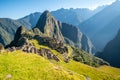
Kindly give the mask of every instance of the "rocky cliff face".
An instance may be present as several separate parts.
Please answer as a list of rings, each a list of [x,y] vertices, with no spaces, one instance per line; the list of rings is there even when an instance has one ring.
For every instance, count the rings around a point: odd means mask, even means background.
[[[40,43],[37,44],[47,46],[51,48],[52,49],[53,49],[57,51],[61,54],[66,55],[65,57],[64,55],[64,59],[66,63],[67,62],[69,61],[68,54],[68,48],[65,46],[64,46],[63,42],[60,41],[55,38],[47,37],[42,35],[42,36],[38,33],[36,36],[36,32],[34,34],[34,31],[37,31],[39,29],[33,30],[26,30],[24,27],[20,26],[17,30],[15,36],[14,35],[14,39],[9,45],[8,44],[5,48],[11,51],[20,50],[21,50],[28,53],[34,53],[44,57],[47,57],[48,59],[52,59],[56,61],[60,61],[59,60],[56,55],[54,55],[52,51],[50,49],[44,48],[39,48],[35,47],[31,42],[30,44],[30,40],[36,40]]]
[[[74,43],[74,46],[81,48],[81,42],[82,34],[79,29],[72,25],[71,25],[64,23],[59,22],[59,26],[62,33],[64,37],[68,38],[70,40]]]
[[[64,43],[60,42],[56,39],[55,38],[45,37],[46,36],[42,37],[38,35],[35,35],[34,38],[35,39],[39,42],[39,44],[47,46],[51,48],[52,49],[56,50],[62,54],[64,53],[68,53],[68,50],[66,46],[64,46]]]
[[[87,36],[83,34],[82,37],[81,41],[82,49],[89,53],[94,54],[95,54],[95,48],[91,41],[90,40]]]
[[[93,47],[92,43],[89,38],[85,35],[76,27],[75,26],[64,23],[59,22],[60,29],[62,33],[65,38],[65,41],[66,43],[74,46],[82,49],[88,52],[89,53],[94,53],[94,45]]]
[[[97,55],[95,56],[97,56],[109,62],[112,66],[119,67],[120,67],[120,61],[119,63],[120,57],[120,31],[119,29],[118,33],[115,38],[108,43],[104,49],[103,52],[95,54]]]
[[[41,36],[38,32],[37,36],[35,31],[38,31],[38,29],[34,30],[27,30],[23,27],[21,26],[18,28],[13,41],[7,46],[5,47],[10,51],[22,50],[22,51],[30,54],[34,53],[32,54],[37,54],[45,58],[46,59],[51,60],[51,59],[56,61],[58,62],[62,60],[67,63],[68,63],[70,59],[77,60],[75,61],[81,62],[87,64],[91,66],[95,66],[96,68],[96,66],[105,65],[109,65],[108,63],[85,52],[80,49],[75,48],[70,46],[68,48],[65,43],[61,42],[55,38],[47,37],[43,35]],[[36,41],[38,42],[34,42],[34,40]]]
[[[8,47],[9,52],[10,51],[21,50],[27,53],[32,53],[37,54],[44,57],[46,56],[48,59],[52,59],[58,62],[59,60],[49,49],[43,48],[37,49],[33,44],[28,41],[28,38],[24,37],[20,37],[22,38],[17,41],[17,46],[13,45],[14,46]],[[18,47],[18,45],[19,45],[19,46]]]
[[[61,22],[56,20],[48,11],[45,11],[40,17],[36,26],[36,28],[38,28],[41,32],[49,37],[55,38],[59,41],[63,42],[67,42],[66,43],[71,45],[71,44],[76,47],[81,48],[86,51],[90,53],[93,53],[93,46],[90,40],[86,37],[83,37],[86,35],[83,35],[81,31],[75,26],[64,23]]]
[[[37,23],[36,27],[40,29],[40,31],[44,33],[46,35],[50,37],[56,38],[58,40],[63,42],[64,40],[64,39],[60,30],[58,24],[57,20],[48,12],[50,11],[45,11],[41,16]]]
[[[20,44],[17,44],[19,40],[22,36],[23,32],[24,34],[26,30],[25,27],[21,26],[17,29],[17,30],[14,37],[13,41],[10,41],[12,42],[4,47],[7,48],[13,46],[18,46]]]

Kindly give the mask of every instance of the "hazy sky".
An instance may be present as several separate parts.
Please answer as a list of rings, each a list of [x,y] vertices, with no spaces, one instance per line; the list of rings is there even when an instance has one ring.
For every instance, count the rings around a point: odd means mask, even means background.
[[[0,0],[0,18],[6,18],[6,17],[15,19],[23,17],[26,15],[31,14],[29,13],[39,12],[43,12],[45,10],[55,10],[61,8],[86,8],[93,9],[97,7],[98,6],[109,4],[110,4],[116,0]]]

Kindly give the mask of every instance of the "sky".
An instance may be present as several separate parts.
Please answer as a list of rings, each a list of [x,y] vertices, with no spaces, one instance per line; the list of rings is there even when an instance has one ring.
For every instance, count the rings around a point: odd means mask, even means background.
[[[106,5],[106,4],[110,4],[116,0],[0,0],[0,18],[8,18],[17,19],[25,16],[31,13],[38,12],[42,12],[46,10],[52,11],[62,8],[68,9],[71,8],[88,8],[93,10],[94,9],[99,6]]]

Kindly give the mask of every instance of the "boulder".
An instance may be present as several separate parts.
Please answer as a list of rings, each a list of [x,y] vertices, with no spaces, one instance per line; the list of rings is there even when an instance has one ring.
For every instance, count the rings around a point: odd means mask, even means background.
[[[48,59],[52,59],[58,62],[59,60],[49,49],[41,48],[38,53],[42,56],[46,56]]]
[[[16,47],[14,46],[7,49],[12,52],[16,50]]]

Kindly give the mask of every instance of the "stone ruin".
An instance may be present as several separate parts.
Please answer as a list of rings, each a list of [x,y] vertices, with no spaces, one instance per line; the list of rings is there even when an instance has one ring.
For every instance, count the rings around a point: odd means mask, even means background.
[[[28,53],[34,53],[44,57],[45,56],[47,56],[48,59],[52,59],[58,62],[60,60],[48,49],[42,48],[38,49],[30,43],[29,42],[27,38],[24,37],[22,38],[18,41],[17,46],[9,47],[8,50],[12,52],[13,51],[17,50],[21,50]]]

